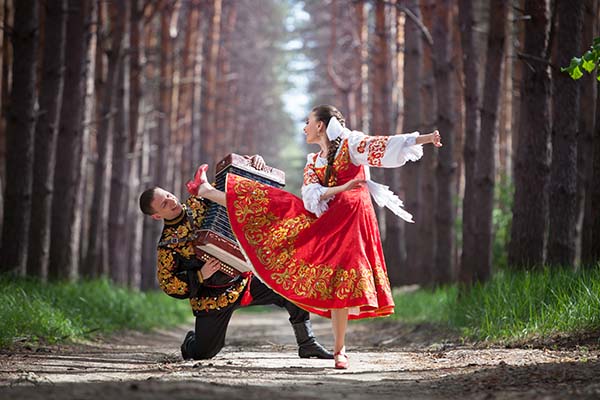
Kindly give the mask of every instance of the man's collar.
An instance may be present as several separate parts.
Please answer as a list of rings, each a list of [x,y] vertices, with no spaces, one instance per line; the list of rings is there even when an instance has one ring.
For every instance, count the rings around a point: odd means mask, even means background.
[[[164,219],[164,224],[167,225],[174,225],[180,223],[183,218],[185,214],[186,206],[185,204],[182,204],[182,210],[180,214],[176,217],[173,219],[169,219],[171,220]]]

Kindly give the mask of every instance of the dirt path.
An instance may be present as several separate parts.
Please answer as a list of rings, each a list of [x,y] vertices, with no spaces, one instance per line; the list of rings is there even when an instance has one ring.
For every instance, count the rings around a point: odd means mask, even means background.
[[[275,311],[264,313],[236,313],[229,328],[227,345],[221,353],[212,360],[196,361],[181,361],[179,345],[188,327],[148,334],[131,333],[115,336],[89,344],[32,348],[0,353],[0,399],[7,399],[155,399],[311,399],[428,399],[449,398],[472,399],[530,399],[600,398],[600,350],[583,346],[560,350],[534,349],[484,348],[457,344],[456,339],[446,337],[431,327],[424,326],[408,328],[385,320],[372,323],[351,323],[348,339],[351,366],[349,370],[334,370],[331,360],[305,360],[297,357],[293,334],[285,313]],[[329,321],[314,318],[313,322],[318,339],[329,348],[332,344]]]

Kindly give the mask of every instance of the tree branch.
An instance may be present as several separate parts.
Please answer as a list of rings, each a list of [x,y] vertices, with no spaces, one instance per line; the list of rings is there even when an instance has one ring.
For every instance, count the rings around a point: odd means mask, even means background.
[[[423,23],[420,18],[419,18],[411,11],[405,6],[401,5],[398,5],[399,8],[417,25],[422,32],[429,46],[433,47],[433,39],[429,31],[425,25]]]

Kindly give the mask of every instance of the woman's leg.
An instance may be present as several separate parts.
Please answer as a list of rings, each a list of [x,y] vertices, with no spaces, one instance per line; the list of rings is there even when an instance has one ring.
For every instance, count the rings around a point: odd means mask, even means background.
[[[226,193],[215,188],[206,182],[200,185],[198,192],[199,196],[207,199],[217,203],[227,208],[226,197]]]
[[[188,190],[192,189],[191,193],[195,193],[195,189],[197,188],[197,195],[204,198],[212,201],[216,203],[225,207],[227,206],[226,201],[226,196],[225,192],[218,190],[208,183],[206,173],[207,165],[205,164],[199,168],[194,181],[188,182]]]
[[[345,336],[348,320],[348,314],[349,310],[346,308],[342,309],[331,309],[331,315],[332,325],[334,337],[334,353],[345,353]]]

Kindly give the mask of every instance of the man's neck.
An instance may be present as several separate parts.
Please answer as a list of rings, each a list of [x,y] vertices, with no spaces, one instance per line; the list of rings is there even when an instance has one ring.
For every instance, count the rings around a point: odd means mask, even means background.
[[[182,205],[182,209],[180,213],[175,217],[172,219],[164,219],[164,224],[167,225],[173,225],[179,223],[183,218],[185,211],[184,205]]]

